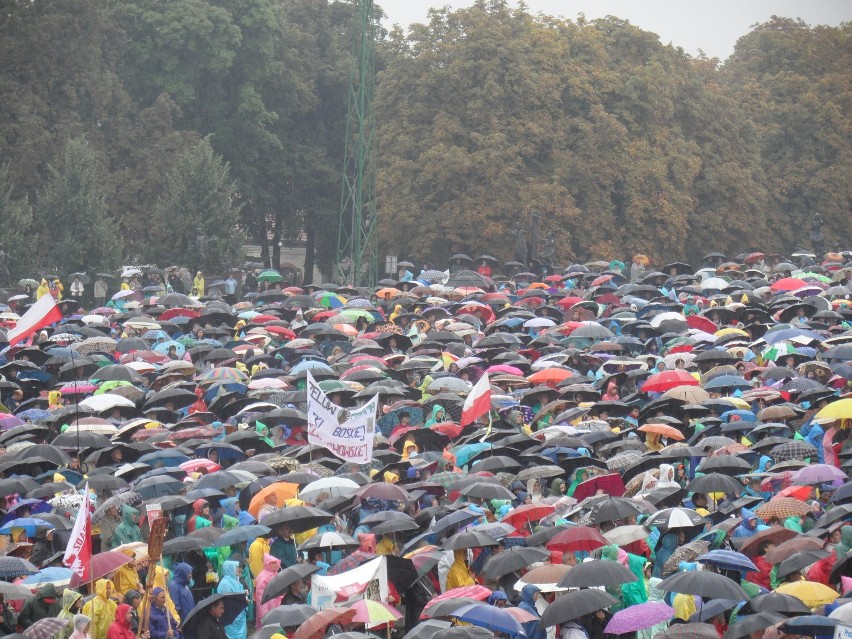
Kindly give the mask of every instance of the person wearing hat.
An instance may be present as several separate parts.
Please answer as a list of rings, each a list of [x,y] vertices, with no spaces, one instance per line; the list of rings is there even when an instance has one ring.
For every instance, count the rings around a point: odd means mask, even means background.
[[[166,591],[162,588],[156,587],[153,591],[148,628],[150,635],[150,639],[181,639],[181,634],[178,629],[179,623],[171,614],[166,606]],[[201,636],[213,636],[211,635],[198,635]]]
[[[18,625],[25,629],[30,627],[38,620],[48,617],[56,617],[61,612],[62,608],[61,604],[58,599],[58,594],[54,585],[49,583],[42,587],[38,592],[34,598],[28,600],[24,606],[18,618]]]
[[[36,540],[30,558],[31,562],[39,568],[54,554],[55,550],[53,546],[53,542],[55,530],[51,528],[39,530],[37,533]]]

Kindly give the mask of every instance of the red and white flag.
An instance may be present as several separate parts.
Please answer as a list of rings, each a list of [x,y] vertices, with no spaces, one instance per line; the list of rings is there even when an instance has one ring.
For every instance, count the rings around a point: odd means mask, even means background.
[[[82,583],[91,581],[90,576],[90,568],[92,556],[92,541],[91,502],[87,482],[84,489],[84,497],[79,509],[63,559],[63,564],[71,569],[79,578]]]
[[[43,328],[61,320],[63,316],[52,295],[48,293],[35,302],[18,321],[15,327],[7,332],[7,336],[10,346],[28,337]]]
[[[489,378],[486,372],[477,382],[466,399],[463,407],[460,425],[464,427],[474,422],[480,417],[489,413],[491,408],[491,388]]]

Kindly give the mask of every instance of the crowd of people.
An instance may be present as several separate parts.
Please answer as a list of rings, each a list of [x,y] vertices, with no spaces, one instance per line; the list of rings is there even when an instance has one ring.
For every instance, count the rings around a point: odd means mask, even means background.
[[[392,636],[417,639],[491,636],[536,639],[727,639],[833,635],[836,625],[852,626],[852,482],[847,482],[852,456],[852,253],[709,256],[700,269],[680,262],[654,267],[646,256],[528,272],[520,264],[456,255],[446,271],[401,261],[399,275],[370,288],[330,285],[290,286],[277,271],[253,271],[211,291],[200,272],[179,290],[161,270],[135,273],[112,295],[85,306],[74,276],[69,299],[47,278],[12,298],[1,319],[10,331],[35,300],[49,293],[60,303],[64,318],[0,353],[0,499],[0,636],[76,639],[218,639]],[[308,373],[343,413],[379,396],[371,463],[355,464],[310,441],[306,386]],[[93,501],[91,580],[83,584],[64,560],[79,510]],[[462,427],[474,386],[487,374],[490,409]],[[361,571],[374,565],[377,573],[364,584]],[[156,539],[157,519],[167,522],[163,539]]]

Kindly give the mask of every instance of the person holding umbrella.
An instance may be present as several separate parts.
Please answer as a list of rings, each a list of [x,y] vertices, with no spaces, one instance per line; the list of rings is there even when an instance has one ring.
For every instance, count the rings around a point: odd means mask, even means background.
[[[226,629],[221,620],[225,612],[225,600],[219,599],[208,606],[205,610],[200,612],[200,617],[195,629],[195,637],[206,639],[229,639]]]
[[[223,563],[223,570],[224,576],[220,581],[217,588],[217,593],[245,593],[246,589],[239,579],[238,574],[239,574],[240,562],[230,560]],[[232,623],[224,627],[225,634],[228,639],[246,639],[247,635],[247,619],[245,609],[237,615]],[[209,635],[199,634],[199,636],[205,638]]]

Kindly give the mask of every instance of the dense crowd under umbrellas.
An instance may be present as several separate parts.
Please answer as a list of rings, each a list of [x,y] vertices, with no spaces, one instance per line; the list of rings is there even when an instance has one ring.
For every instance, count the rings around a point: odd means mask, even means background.
[[[456,254],[447,272],[400,262],[399,280],[382,280],[377,287],[289,286],[275,270],[258,273],[267,290],[231,286],[225,295],[189,296],[169,290],[122,290],[105,306],[84,309],[75,298],[61,302],[64,319],[2,351],[0,453],[0,636],[108,639],[340,637],[591,639],[727,639],[833,635],[837,626],[852,626],[852,464],[848,430],[852,420],[852,264],[848,253],[816,257],[803,252],[789,256],[710,254],[700,269],[677,262],[654,269],[646,258],[570,265],[560,272],[518,272],[524,265]],[[372,463],[354,465],[307,441],[306,384],[308,372],[336,405],[352,408],[379,397]],[[84,583],[62,562],[79,509],[91,500],[94,529],[90,582]],[[462,427],[465,400],[486,373],[490,384],[491,412]],[[161,561],[149,561],[151,521],[167,521]],[[375,564],[387,578],[362,583],[357,576]],[[34,300],[17,295],[15,311],[22,314]],[[343,583],[324,600],[318,584]],[[1,317],[11,330],[19,316],[9,309]]]

